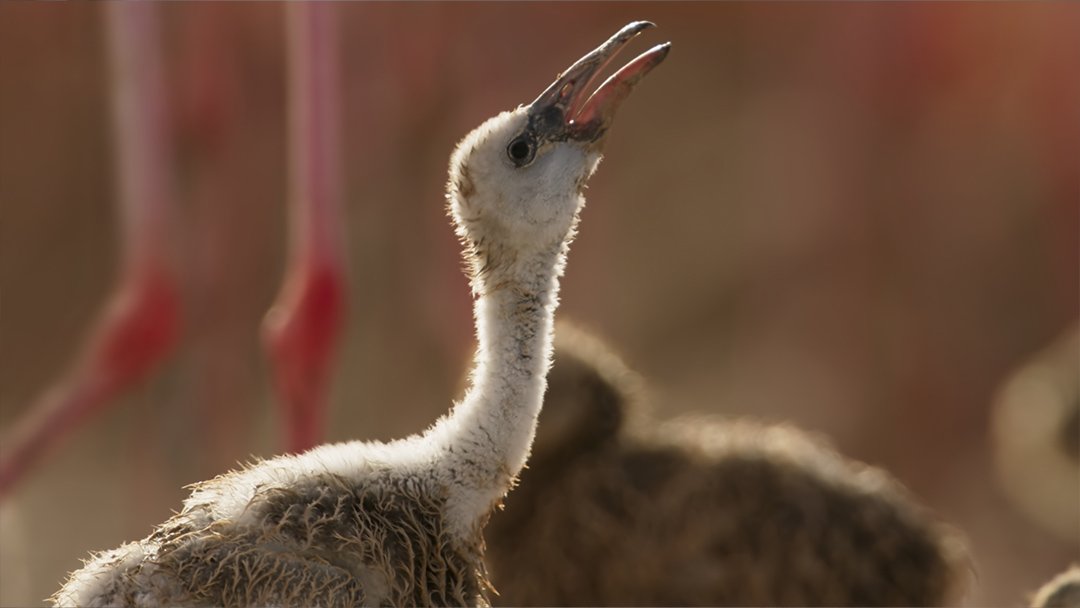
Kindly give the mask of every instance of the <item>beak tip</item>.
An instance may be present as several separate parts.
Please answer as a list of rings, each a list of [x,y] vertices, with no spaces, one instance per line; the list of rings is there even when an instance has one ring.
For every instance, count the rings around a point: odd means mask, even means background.
[[[656,26],[653,22],[642,20],[629,23],[613,36],[613,40],[624,42],[634,37],[645,30]]]

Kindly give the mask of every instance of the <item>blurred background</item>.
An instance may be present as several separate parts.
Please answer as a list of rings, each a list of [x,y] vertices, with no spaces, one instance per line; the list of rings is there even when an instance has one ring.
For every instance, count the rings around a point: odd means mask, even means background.
[[[637,90],[619,113],[570,258],[558,315],[592,328],[649,381],[661,417],[696,412],[786,420],[830,436],[845,454],[888,469],[971,542],[977,573],[972,605],[1011,605],[1080,555],[1080,522],[1058,535],[1032,522],[1007,499],[993,472],[991,407],[1007,376],[1058,338],[1077,319],[1080,264],[1080,6],[1065,4],[543,4],[359,4],[337,5],[342,44],[346,222],[351,302],[331,399],[329,438],[387,440],[419,431],[448,409],[473,349],[471,302],[442,198],[447,159],[457,139],[494,113],[530,101],[564,68],[632,18],[658,22],[626,55],[671,39],[672,55]],[[181,505],[183,486],[280,450],[281,430],[257,329],[280,284],[284,263],[287,141],[283,9],[280,4],[176,4],[160,6],[178,209],[170,224],[183,266],[185,328],[178,348],[150,378],[70,437],[0,507],[0,606],[40,604],[89,553],[141,537]],[[117,277],[118,220],[105,27],[100,5],[4,3],[0,6],[0,428],[6,428],[64,372]],[[1063,355],[1076,383],[1080,354],[1072,347]]]

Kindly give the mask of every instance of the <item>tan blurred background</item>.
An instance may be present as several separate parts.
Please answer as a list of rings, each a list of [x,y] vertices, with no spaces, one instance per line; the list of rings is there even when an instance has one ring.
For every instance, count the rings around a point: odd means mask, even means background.
[[[534,98],[557,72],[631,19],[647,18],[661,25],[634,48],[671,39],[674,52],[622,108],[571,255],[559,315],[592,327],[650,381],[662,416],[693,412],[759,416],[825,432],[852,457],[886,467],[971,540],[978,570],[972,605],[1017,605],[1033,587],[1080,556],[1080,538],[1059,539],[1032,524],[1006,500],[994,479],[988,433],[990,404],[1003,378],[1077,318],[1080,269],[1080,6],[1064,4],[421,4],[339,4],[343,45],[347,214],[352,303],[332,404],[331,439],[388,439],[419,431],[449,407],[472,346],[470,299],[441,199],[447,158],[457,139],[488,116]],[[185,264],[187,329],[180,347],[154,377],[59,448],[0,508],[0,605],[38,605],[89,552],[143,536],[181,504],[184,485],[222,472],[240,460],[277,452],[279,428],[256,331],[283,273],[286,141],[282,9],[280,5],[163,4],[164,45],[178,159],[176,236]],[[109,78],[100,5],[0,3],[0,425],[6,427],[67,367],[116,276],[117,236]]]

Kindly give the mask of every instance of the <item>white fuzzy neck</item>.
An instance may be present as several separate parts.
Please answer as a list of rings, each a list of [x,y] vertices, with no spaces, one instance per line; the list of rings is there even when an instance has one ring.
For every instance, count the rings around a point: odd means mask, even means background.
[[[509,489],[526,461],[535,432],[551,360],[553,315],[557,304],[558,279],[565,257],[566,245],[561,243],[545,251],[518,258],[509,264],[498,264],[474,277],[474,291],[477,295],[475,314],[479,345],[468,391],[448,417],[440,421],[433,433],[443,445],[444,465],[452,483],[452,506],[457,521],[480,521]]]

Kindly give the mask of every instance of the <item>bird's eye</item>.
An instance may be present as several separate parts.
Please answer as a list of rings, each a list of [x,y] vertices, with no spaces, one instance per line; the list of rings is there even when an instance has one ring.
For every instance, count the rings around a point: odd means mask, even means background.
[[[528,164],[533,160],[536,149],[535,143],[532,139],[525,135],[521,135],[511,141],[507,148],[507,155],[516,167],[522,167]]]

